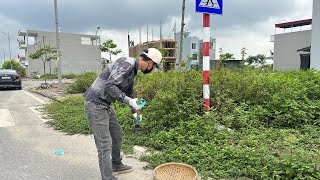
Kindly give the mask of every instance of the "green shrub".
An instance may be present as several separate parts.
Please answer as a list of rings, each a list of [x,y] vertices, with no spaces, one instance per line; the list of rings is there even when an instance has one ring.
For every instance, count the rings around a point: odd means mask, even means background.
[[[23,78],[27,77],[26,76],[26,69],[23,67],[21,66],[16,69],[16,70],[19,75]]]
[[[289,128],[302,126],[305,124],[319,124],[320,112],[319,106],[320,94],[319,89],[320,73],[316,71],[277,72],[271,72],[261,73],[257,71],[249,70],[240,70],[232,72],[228,70],[224,69],[220,71],[215,71],[211,73],[211,91],[213,106],[222,114],[227,113],[243,103],[247,104],[249,109],[259,108],[257,123],[256,125],[260,126],[260,123],[274,127],[285,127]]]
[[[77,76],[75,83],[71,85],[67,88],[68,93],[75,94],[80,93],[84,93],[91,85],[95,79],[96,77],[96,73],[92,72],[87,72],[89,73],[84,73]]]
[[[44,78],[49,79],[58,79],[58,75],[56,74],[45,74],[47,75],[43,75],[42,74],[41,79],[46,79]],[[76,74],[64,74],[63,73],[62,78],[69,79],[74,79],[78,77],[78,75]]]
[[[62,78],[71,79],[76,79],[78,76],[78,74],[64,74],[63,73]]]
[[[234,179],[241,178],[264,179],[320,179],[320,93],[319,89],[320,71],[279,72],[259,71],[247,69],[233,71],[223,70],[211,72],[210,84],[212,105],[210,113],[204,115],[202,105],[202,73],[197,71],[183,72],[170,71],[166,73],[158,73],[147,75],[137,75],[136,82],[143,82],[143,96],[147,101],[147,105],[143,110],[143,117],[142,126],[150,128],[152,132],[145,134],[133,134],[132,129],[134,122],[129,108],[121,103],[115,103],[113,106],[124,131],[124,148],[127,153],[133,145],[142,145],[161,152],[142,158],[149,162],[149,167],[153,168],[163,163],[170,162],[183,162],[194,166],[205,177]],[[70,133],[82,133],[86,134],[91,132],[83,111],[83,97],[68,99],[62,102],[48,105],[46,109],[55,120],[51,123],[55,128]],[[74,86],[74,92],[84,92],[91,84],[95,78],[95,74],[79,76]]]
[[[39,79],[40,77],[39,73],[37,72],[31,72],[31,78],[35,79]]]
[[[146,112],[151,112],[145,115],[146,122],[146,126],[147,126],[156,130],[169,129],[178,125],[180,121],[184,121],[184,120],[189,118],[190,114],[203,114],[202,101],[202,96],[201,92],[202,88],[202,82],[199,80],[202,75],[200,72],[194,71],[188,73],[180,72],[169,71],[168,73],[160,73],[152,74],[145,76],[139,76],[137,82],[139,81],[140,77],[143,84],[143,96],[149,104],[145,109]]]
[[[58,79],[58,76],[55,74],[44,74],[46,75],[41,75],[40,79]]]
[[[10,61],[5,61],[2,65],[2,69],[11,69],[11,68],[17,71],[17,72],[22,78],[26,77],[26,69],[20,65],[21,64],[17,61],[14,60]]]

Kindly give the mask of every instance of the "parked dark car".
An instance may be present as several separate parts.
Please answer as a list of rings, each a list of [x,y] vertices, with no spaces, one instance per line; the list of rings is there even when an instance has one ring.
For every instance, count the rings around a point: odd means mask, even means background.
[[[15,88],[21,90],[22,88],[21,78],[19,74],[18,74],[16,70],[4,69],[0,69],[0,88]]]

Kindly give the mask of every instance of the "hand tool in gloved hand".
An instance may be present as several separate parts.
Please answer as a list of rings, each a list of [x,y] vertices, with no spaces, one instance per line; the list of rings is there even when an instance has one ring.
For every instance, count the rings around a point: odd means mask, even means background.
[[[133,114],[135,122],[135,124],[133,128],[133,132],[135,133],[139,131],[146,131],[146,130],[148,131],[149,129],[141,127],[140,123],[142,120],[142,114],[141,109],[140,109],[136,111],[138,112]],[[142,84],[140,81],[138,84],[137,100],[137,104],[143,107],[144,106],[146,105],[146,100],[145,102],[143,98],[142,97]]]
[[[132,99],[129,100],[129,105],[136,110],[141,110],[145,104],[138,103],[138,99],[136,98]]]

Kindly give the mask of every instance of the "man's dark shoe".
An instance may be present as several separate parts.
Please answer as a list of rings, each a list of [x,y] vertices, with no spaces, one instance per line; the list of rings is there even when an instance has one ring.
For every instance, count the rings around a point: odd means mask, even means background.
[[[133,167],[125,165],[121,163],[122,164],[117,165],[113,165],[113,172],[112,174],[114,175],[126,173],[133,171]]]

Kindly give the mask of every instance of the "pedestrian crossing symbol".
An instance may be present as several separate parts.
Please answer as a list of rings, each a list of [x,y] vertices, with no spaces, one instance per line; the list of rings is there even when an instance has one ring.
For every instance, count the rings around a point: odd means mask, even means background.
[[[198,5],[201,7],[205,7],[209,8],[220,9],[220,7],[217,1],[218,0],[201,0],[200,4]]]
[[[221,0],[196,0],[196,12],[206,13],[213,14],[222,14],[223,1]]]

